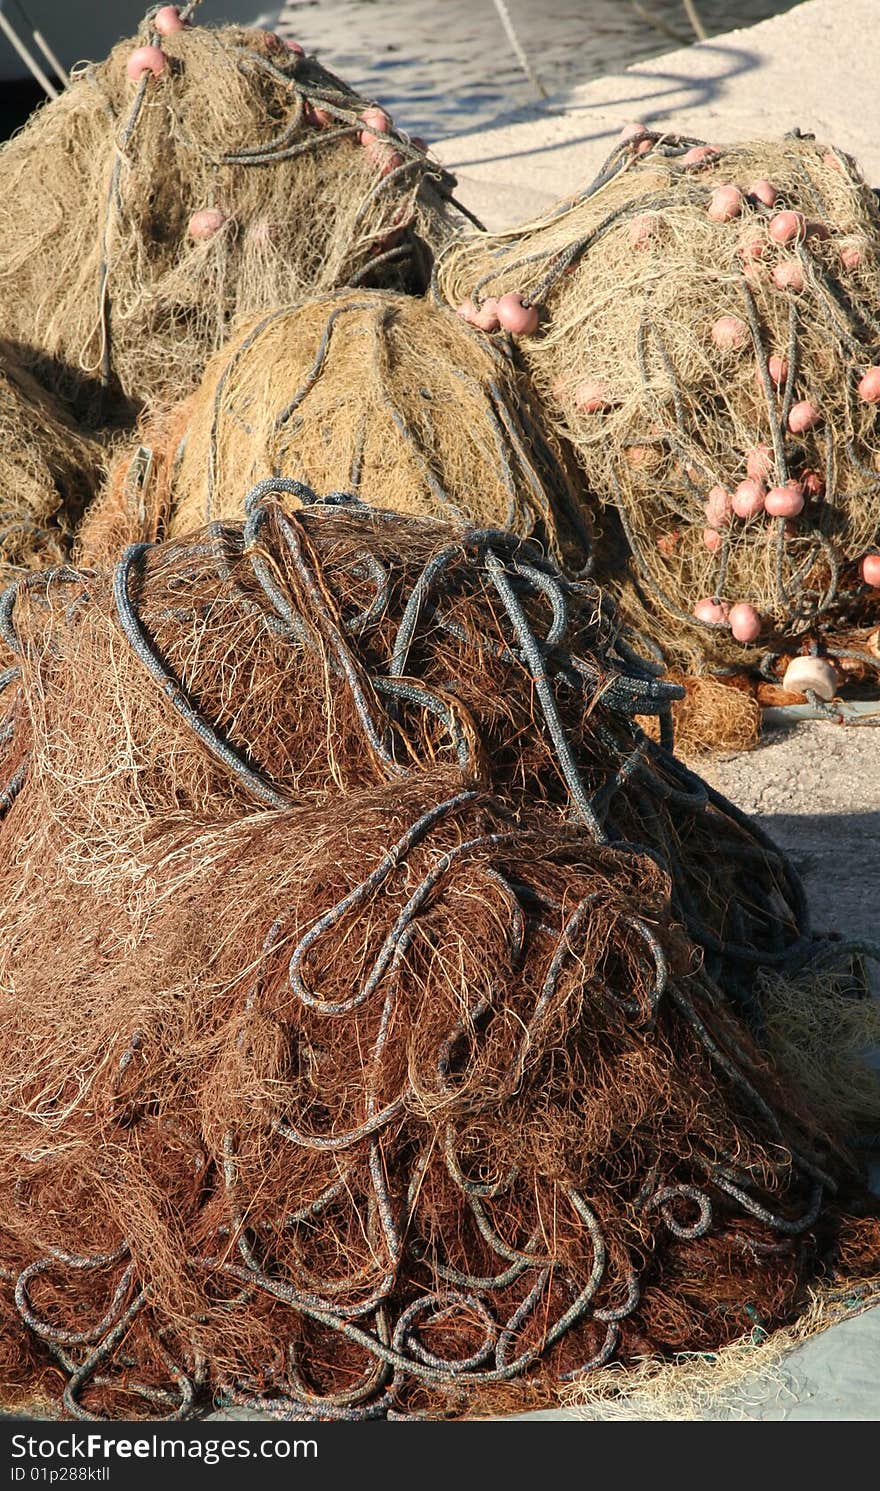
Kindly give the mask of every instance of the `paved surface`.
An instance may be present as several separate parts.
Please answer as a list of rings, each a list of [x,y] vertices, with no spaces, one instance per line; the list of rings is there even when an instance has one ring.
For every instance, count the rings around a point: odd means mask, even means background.
[[[791,1352],[773,1372],[746,1378],[735,1388],[720,1394],[711,1403],[676,1416],[715,1421],[875,1421],[880,1420],[880,1383],[877,1369],[880,1362],[880,1307],[840,1323]],[[522,1420],[567,1421],[602,1420],[602,1413],[586,1409],[550,1410],[519,1416]],[[646,1401],[625,1415],[638,1420],[669,1417],[670,1409],[660,1410]]]
[[[532,110],[528,117],[440,142],[435,153],[459,175],[461,199],[493,230],[533,217],[590,179],[609,151],[622,124],[634,119],[721,143],[802,127],[836,143],[857,156],[872,184],[880,184],[880,135],[876,128],[877,77],[880,72],[880,5],[877,0],[809,0],[795,9],[754,26],[641,63],[623,72],[608,75],[552,99],[550,109]]]
[[[365,95],[390,108],[398,125],[431,141],[495,124],[500,116],[533,104],[537,95],[507,40],[493,0],[442,0],[442,25],[438,25],[438,0],[286,0],[274,29],[299,41]],[[665,18],[680,39],[671,39],[624,0],[508,0],[509,13],[530,65],[547,93],[553,94],[690,42],[693,38],[681,0],[650,0],[654,14]],[[712,36],[754,23],[791,8],[798,0],[697,0],[705,31]],[[204,12],[207,17],[217,5],[230,4],[232,0],[205,0]]]
[[[811,722],[772,732],[756,751],[715,762],[702,770],[722,792],[747,812],[754,813],[789,852],[805,879],[817,930],[835,929],[853,937],[880,938],[876,909],[876,894],[880,879],[880,735],[877,725],[845,725]]]

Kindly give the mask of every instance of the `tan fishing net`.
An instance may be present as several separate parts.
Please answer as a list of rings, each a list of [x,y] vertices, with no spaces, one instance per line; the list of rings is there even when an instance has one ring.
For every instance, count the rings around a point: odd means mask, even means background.
[[[517,340],[551,422],[577,449],[597,501],[613,507],[622,528],[624,566],[615,550],[608,578],[619,588],[625,572],[632,585],[623,602],[635,622],[678,664],[752,664],[783,649],[780,638],[831,638],[863,619],[878,591],[865,592],[857,561],[877,545],[880,516],[880,267],[877,202],[848,156],[801,135],[719,148],[644,132],[617,148],[594,185],[539,221],[501,235],[470,234],[448,246],[437,268],[437,292],[452,305],[516,294],[539,310],[538,330]]]
[[[97,444],[79,429],[61,401],[43,390],[6,349],[0,352],[0,590],[24,571],[62,562],[70,544],[73,528],[98,484],[101,471],[101,451]]]
[[[576,468],[552,433],[545,435],[527,379],[503,347],[494,346],[449,311],[412,297],[379,292],[339,291],[332,295],[271,312],[246,328],[211,361],[200,389],[181,405],[148,422],[137,445],[121,458],[82,534],[83,554],[107,554],[126,540],[184,534],[216,518],[241,517],[243,495],[257,481],[274,474],[292,478],[320,490],[342,489],[400,513],[463,519],[526,536],[537,534],[553,554],[563,545],[574,568],[590,558],[590,533],[579,503]]]
[[[453,180],[406,136],[392,130],[388,118],[313,60],[290,50],[271,33],[234,27],[191,27],[157,38],[146,21],[140,37],[120,43],[104,63],[84,66],[69,89],[37,111],[27,126],[0,150],[0,334],[21,344],[49,381],[76,395],[94,422],[126,417],[148,399],[180,397],[197,383],[208,355],[224,342],[234,317],[285,304],[307,292],[363,283],[419,290],[427,282],[432,246],[445,239],[458,216],[448,203]],[[133,79],[127,69],[135,51],[146,70]]]
[[[853,1281],[877,1264],[877,1223],[866,1218],[849,1140],[874,1114],[804,1090],[762,1039],[765,977],[861,998],[854,951],[812,935],[796,873],[740,814],[633,725],[633,713],[666,716],[674,692],[628,653],[596,588],[564,579],[533,546],[511,538],[336,502],[284,514],[282,481],[249,495],[246,524],[220,524],[184,540],[130,548],[118,564],[20,584],[0,612],[19,673],[6,682],[0,868],[2,1302],[0,1324],[5,1391],[40,1390],[73,1414],[189,1416],[211,1402],[245,1402],[289,1418],[464,1413],[554,1401],[560,1387],[609,1361],[721,1346],[758,1321],[766,1330],[797,1315],[818,1272]]]

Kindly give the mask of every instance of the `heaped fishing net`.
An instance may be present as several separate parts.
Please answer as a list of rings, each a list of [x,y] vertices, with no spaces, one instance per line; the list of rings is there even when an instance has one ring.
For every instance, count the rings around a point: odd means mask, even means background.
[[[0,1111],[2,1350],[7,1395],[40,1390],[73,1414],[190,1416],[211,1402],[248,1403],[289,1418],[463,1413],[553,1401],[559,1388],[605,1362],[714,1346],[796,1315],[818,1273],[856,1278],[877,1265],[877,1224],[859,1215],[858,1178],[847,1145],[856,1116],[830,1084],[809,1095],[763,1031],[762,990],[768,979],[858,999],[855,950],[811,935],[798,879],[780,851],[632,722],[635,711],[667,718],[673,690],[618,643],[615,619],[592,584],[564,579],[536,548],[515,538],[338,502],[283,511],[292,484],[279,479],[250,493],[246,524],[217,524],[184,540],[132,546],[115,566],[60,570],[7,593],[0,620],[18,670],[5,689],[7,809],[0,830],[0,988],[4,1101]]]
[[[684,671],[752,667],[777,680],[792,655],[815,648],[833,658],[841,651],[870,670],[876,662],[859,631],[876,621],[878,542],[880,515],[880,257],[877,201],[847,154],[800,135],[717,148],[644,131],[618,146],[592,186],[539,221],[501,235],[470,234],[449,246],[438,266],[437,292],[467,313],[525,330],[517,341],[551,421],[576,447],[597,500],[615,508],[620,546],[607,552],[609,569],[629,617]]]
[[[225,340],[233,319],[346,283],[422,289],[430,270],[431,248],[448,236],[458,215],[449,200],[454,180],[384,114],[307,56],[262,30],[190,26],[158,37],[148,17],[139,36],[119,44],[104,63],[84,66],[58,100],[43,106],[0,153],[0,334],[25,346],[44,378],[75,394],[95,422],[124,418],[148,399],[180,397],[198,382],[207,357]]]
[[[270,474],[293,478],[325,492],[344,474],[345,490],[382,495],[382,505],[403,513],[469,521],[527,536],[537,533],[553,554],[563,547],[573,568],[588,563],[592,541],[579,499],[577,466],[551,433],[545,434],[526,376],[503,347],[496,347],[449,311],[416,298],[387,292],[342,291],[271,312],[246,328],[212,359],[200,388],[178,406],[151,420],[117,465],[81,536],[84,554],[116,552],[126,538],[180,536],[218,518],[241,518],[243,497],[254,483]]]
[[[79,427],[62,403],[39,386],[6,349],[0,352],[0,586],[4,587],[27,570],[60,562],[69,547],[74,527],[89,499],[96,493],[101,477],[101,450]]]

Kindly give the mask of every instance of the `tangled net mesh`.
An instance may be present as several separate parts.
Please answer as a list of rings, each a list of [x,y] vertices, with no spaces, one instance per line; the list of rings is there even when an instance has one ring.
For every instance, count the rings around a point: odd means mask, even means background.
[[[189,1416],[209,1402],[246,1402],[286,1418],[449,1414],[552,1401],[560,1386],[610,1360],[722,1345],[758,1317],[768,1328],[796,1314],[810,1280],[839,1266],[851,1281],[877,1267],[878,1224],[862,1207],[849,1141],[858,1115],[826,1085],[815,1101],[763,1042],[762,981],[813,983],[844,1001],[859,999],[861,951],[812,936],[796,873],[745,819],[636,726],[634,714],[667,716],[676,691],[630,655],[598,590],[562,577],[534,547],[502,532],[478,532],[338,501],[284,512],[295,483],[278,479],[250,492],[245,524],[217,524],[184,540],[132,546],[116,565],[40,574],[5,594],[0,628],[17,661],[7,680],[0,886],[2,1297],[0,1358],[9,1380],[60,1398],[69,1415]]]
[[[60,563],[70,545],[73,528],[98,485],[102,463],[100,446],[78,427],[61,401],[43,390],[6,347],[0,343],[0,587],[4,588],[29,568]]]
[[[563,547],[574,568],[588,564],[592,537],[579,501],[576,468],[552,433],[546,435],[526,378],[504,347],[493,346],[444,308],[392,292],[342,291],[272,311],[246,327],[214,357],[197,392],[177,406],[149,419],[131,449],[122,455],[80,536],[83,555],[109,555],[135,539],[183,535],[217,518],[241,518],[243,494],[266,473],[294,478],[324,492],[344,480],[347,491],[382,494],[383,505],[402,513],[466,520],[526,536],[535,534],[554,555]]]
[[[727,666],[771,669],[781,653],[818,644],[833,655],[836,636],[857,631],[874,614],[876,593],[862,585],[856,560],[877,546],[880,517],[880,433],[876,403],[859,394],[860,379],[880,358],[880,268],[877,201],[848,155],[801,135],[716,148],[647,132],[617,147],[592,185],[542,219],[503,235],[469,234],[447,246],[436,267],[435,293],[452,304],[518,290],[541,310],[542,326],[518,344],[552,422],[574,444],[598,501],[614,508],[607,572],[629,619],[686,673]],[[756,472],[765,489],[798,482],[806,503],[800,515],[735,517],[729,495]],[[747,604],[759,612],[760,633],[747,645],[733,637],[728,620],[697,620],[693,606],[702,599]],[[775,243],[768,225],[783,210],[802,214],[793,238]],[[730,217],[716,222],[709,212],[717,187],[739,187]],[[776,189],[772,207],[750,190],[758,183]],[[709,511],[714,488],[721,513]]]
[[[125,67],[137,42],[151,37],[149,18],[138,39],[121,42],[103,64],[86,66],[58,99],[38,110],[26,127],[0,150],[0,333],[27,348],[43,379],[77,396],[84,413],[97,424],[126,418],[148,400],[180,397],[197,383],[207,358],[227,337],[233,318],[290,302],[304,294],[353,283],[421,290],[430,272],[431,250],[463,219],[449,203],[454,180],[405,135],[390,129],[365,146],[359,142],[366,102],[313,59],[298,55],[266,31],[195,26],[160,38],[168,62],[162,75],[129,80]]]
[[[761,729],[761,707],[747,680],[716,677],[710,674],[682,675],[672,670],[664,675],[682,686],[683,697],[672,704],[672,717],[676,754],[689,761],[728,753],[741,753],[752,749],[759,741]],[[647,717],[639,722],[651,737],[659,740],[659,731],[656,719]]]

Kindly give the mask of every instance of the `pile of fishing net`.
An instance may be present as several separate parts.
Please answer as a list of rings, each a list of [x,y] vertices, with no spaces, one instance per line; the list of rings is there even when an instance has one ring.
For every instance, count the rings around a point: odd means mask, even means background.
[[[878,661],[863,644],[875,616],[880,572],[880,222],[876,200],[847,155],[801,135],[718,148],[638,129],[616,148],[593,185],[540,220],[499,235],[470,234],[450,244],[437,265],[436,292],[472,320],[518,333],[518,349],[540,393],[548,421],[575,447],[596,498],[611,510],[600,563],[631,621],[682,673],[751,670],[779,683],[793,655],[817,650],[824,656],[811,687],[831,698],[837,682],[835,657],[870,670]]]
[[[24,570],[60,562],[69,547],[74,526],[97,488],[101,472],[101,451],[96,442],[78,428],[62,401],[42,389],[5,346],[0,351],[0,588],[4,588]]]
[[[388,116],[314,61],[267,31],[182,25],[158,35],[158,14],[100,64],[85,66],[59,98],[38,110],[24,129],[0,150],[0,334],[23,345],[45,381],[77,395],[81,409],[97,424],[125,418],[148,400],[180,397],[199,381],[206,359],[227,337],[233,318],[280,306],[310,292],[359,283],[420,291],[430,274],[431,250],[463,219],[449,203],[453,179],[427,156],[425,146],[394,130]]]
[[[714,1347],[797,1316],[815,1279],[858,1281],[877,1269],[880,1232],[865,1207],[849,1139],[876,1116],[853,1111],[850,1080],[807,1092],[795,1040],[770,1040],[772,986],[864,1008],[856,951],[812,935],[797,877],[779,850],[633,722],[636,713],[667,721],[674,690],[628,652],[605,600],[589,582],[567,580],[527,541],[312,495],[281,478],[250,493],[246,521],[127,551],[117,564],[26,578],[2,602],[0,627],[17,663],[3,694],[5,813],[0,829],[0,1073],[0,1247],[3,1392],[40,1392],[75,1414],[190,1416],[210,1402],[248,1403],[289,1418],[457,1414],[553,1401],[562,1386],[603,1363]]]
[[[243,494],[267,473],[293,478],[324,492],[343,482],[347,492],[381,493],[384,505],[398,512],[464,520],[526,536],[537,534],[552,554],[564,547],[573,568],[588,564],[592,542],[579,497],[577,467],[550,431],[546,436],[527,378],[505,347],[494,345],[445,308],[396,293],[343,290],[271,312],[245,328],[214,357],[197,392],[150,419],[116,465],[100,502],[93,508],[81,536],[84,554],[117,554],[127,541],[185,534],[216,518],[241,518]]]

